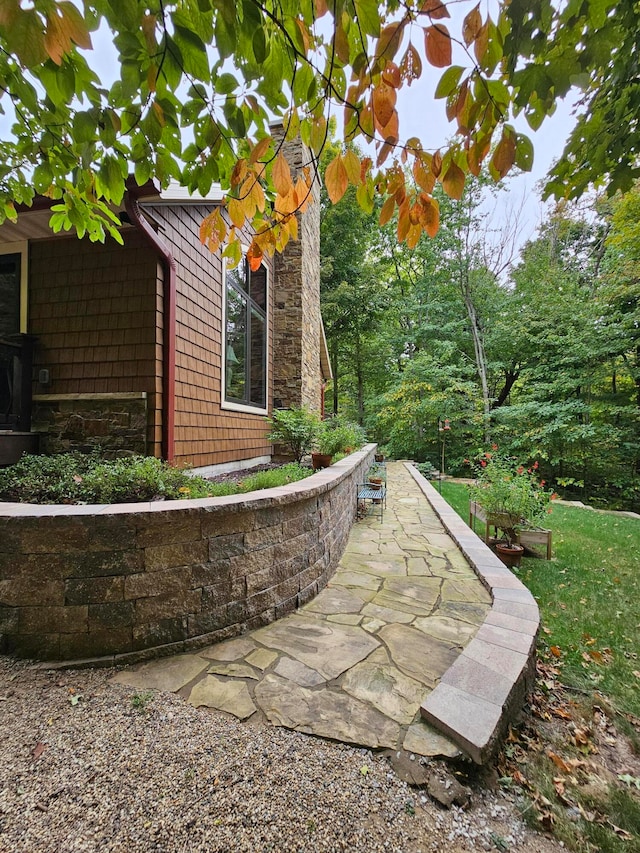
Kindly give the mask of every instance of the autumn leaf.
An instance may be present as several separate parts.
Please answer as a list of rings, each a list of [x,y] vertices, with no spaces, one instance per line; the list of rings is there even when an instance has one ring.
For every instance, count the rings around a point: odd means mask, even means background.
[[[272,173],[272,178],[274,186],[278,194],[286,197],[292,188],[292,181],[290,168],[281,149],[273,164]]]
[[[244,225],[245,217],[242,204],[238,199],[233,198],[229,200],[227,207],[231,221],[236,227],[240,228]]]
[[[463,26],[462,31],[464,42],[468,46],[475,41],[482,27],[482,19],[478,5],[468,13],[463,22]]]
[[[248,249],[246,255],[251,271],[256,272],[259,268],[263,258],[263,251],[254,239]]]
[[[571,768],[569,764],[557,754],[550,750],[548,750],[546,754],[551,760],[554,764],[559,769],[564,773],[569,774],[571,773]]]
[[[379,222],[380,226],[384,226],[389,222],[393,215],[395,208],[395,198],[391,196],[387,198],[382,206],[379,218]]]
[[[441,0],[424,0],[420,8],[420,11],[428,15],[433,19],[450,18],[450,14],[446,6]]]
[[[343,160],[349,181],[352,185],[358,185],[361,181],[361,164],[360,160],[353,150],[349,149],[344,155]]]
[[[456,200],[461,200],[464,191],[465,181],[465,173],[452,161],[442,179],[442,184],[445,191],[448,196]]]
[[[343,196],[348,186],[349,182],[348,176],[342,156],[338,154],[326,169],[325,176],[325,183],[329,197],[332,203],[337,203]]]
[[[260,160],[267,152],[272,141],[272,137],[267,136],[256,143],[253,147],[250,154],[249,161],[252,165]]]
[[[43,753],[47,747],[47,743],[38,742],[32,751],[32,757],[35,762]]]
[[[490,162],[500,179],[504,178],[513,165],[515,160],[516,150],[516,140],[515,135],[506,127]]]
[[[399,47],[402,36],[404,32],[405,22],[401,21],[387,25],[381,32],[376,49],[375,55],[375,59],[385,58],[390,61],[395,55]]]
[[[395,111],[396,95],[395,90],[383,83],[382,83],[374,89],[372,96],[373,109],[376,122],[381,129],[387,125]]]
[[[412,43],[410,42],[404,55],[400,65],[400,72],[402,79],[406,80],[409,87],[414,80],[420,78],[422,71],[422,62],[419,53]]]
[[[552,655],[556,658],[560,658],[562,653],[560,648],[556,645],[552,645],[549,649]]]
[[[446,67],[450,65],[452,60],[452,53],[451,40],[447,27],[441,24],[425,27],[425,48],[427,59],[432,66],[439,67]]]

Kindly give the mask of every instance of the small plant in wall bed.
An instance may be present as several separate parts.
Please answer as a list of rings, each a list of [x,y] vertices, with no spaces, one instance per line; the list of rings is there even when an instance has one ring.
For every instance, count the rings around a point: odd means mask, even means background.
[[[239,482],[215,483],[151,457],[135,456],[112,460],[102,460],[98,453],[86,454],[69,453],[50,456],[26,455],[15,465],[0,470],[0,501],[41,504],[108,504],[162,500],[179,500],[223,496],[283,485],[309,476],[312,471],[295,463],[268,471],[246,476]]]

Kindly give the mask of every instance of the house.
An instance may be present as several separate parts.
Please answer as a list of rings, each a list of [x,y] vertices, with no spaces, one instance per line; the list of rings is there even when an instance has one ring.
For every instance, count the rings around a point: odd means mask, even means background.
[[[212,472],[250,466],[271,457],[265,420],[273,408],[302,405],[321,410],[324,382],[331,376],[319,305],[319,204],[312,205],[300,217],[300,239],[253,273],[244,262],[235,270],[228,269],[219,254],[213,255],[199,242],[199,224],[221,199],[220,193],[195,197],[176,185],[163,192],[151,182],[142,187],[130,185],[120,211],[123,247],[110,238],[102,245],[67,234],[54,235],[48,227],[50,200],[38,197],[31,208],[20,210],[17,222],[0,225],[0,463],[9,464],[24,448],[49,453],[100,446],[105,453],[139,452]],[[286,143],[284,150],[293,172],[302,165],[303,148],[295,141]]]

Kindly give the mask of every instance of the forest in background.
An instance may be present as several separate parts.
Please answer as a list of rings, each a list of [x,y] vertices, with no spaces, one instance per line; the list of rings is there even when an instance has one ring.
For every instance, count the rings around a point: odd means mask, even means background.
[[[357,421],[395,457],[427,461],[440,469],[444,437],[447,474],[472,476],[467,461],[492,444],[526,464],[538,461],[542,475],[564,495],[611,508],[640,509],[640,185],[609,199],[592,196],[577,203],[560,202],[547,214],[536,235],[514,256],[519,223],[516,209],[503,227],[491,222],[492,195],[501,191],[482,176],[469,179],[460,202],[440,193],[441,227],[434,239],[423,237],[413,250],[398,241],[398,219],[386,220],[378,208],[368,215],[357,204],[353,187],[336,206],[323,199],[321,215],[321,288],[323,315],[335,381],[327,393],[327,412],[342,412]],[[450,430],[440,430],[446,418]]]

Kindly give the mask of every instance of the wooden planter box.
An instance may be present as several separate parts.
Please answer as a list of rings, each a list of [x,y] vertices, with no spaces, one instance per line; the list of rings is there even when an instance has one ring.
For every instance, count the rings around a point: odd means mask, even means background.
[[[552,552],[552,532],[547,529],[532,527],[520,531],[517,540],[525,549],[530,554],[541,557],[545,555],[547,560],[551,560]],[[469,525],[475,532],[475,520],[483,521],[486,525],[484,538],[485,544],[489,544],[491,526],[495,528],[500,527],[499,519],[491,515],[487,516],[482,508],[474,501],[470,501],[469,510]],[[535,547],[542,546],[542,552]]]

